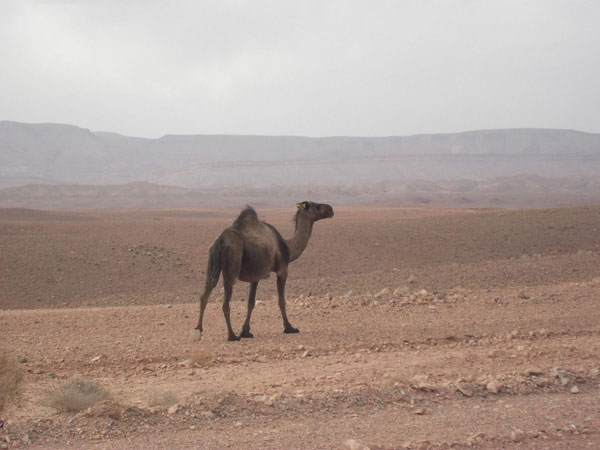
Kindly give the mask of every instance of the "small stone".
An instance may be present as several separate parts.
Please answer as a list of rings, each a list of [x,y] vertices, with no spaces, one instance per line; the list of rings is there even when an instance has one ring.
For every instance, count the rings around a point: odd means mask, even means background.
[[[385,288],[383,289],[374,295],[374,298],[377,298],[388,295],[390,294],[390,290],[389,288]]]
[[[173,307],[173,305],[172,304],[168,304],[167,303],[166,308],[170,308],[169,309]]]
[[[175,414],[179,409],[179,405],[177,404],[174,405],[168,408],[167,413],[170,414]]]
[[[579,388],[576,386],[572,386],[570,390],[570,391],[572,394],[576,394],[580,392]]]
[[[526,374],[530,376],[538,376],[543,374],[545,372],[539,368],[535,367],[531,367],[526,370]]]
[[[311,351],[307,350],[303,352],[302,357],[306,357],[310,356],[310,352]]]
[[[190,335],[192,341],[198,342],[201,341],[202,337],[202,333],[200,330],[196,329],[192,331]]]
[[[413,413],[416,415],[424,415],[425,413],[425,409],[421,408],[418,408],[413,411]]]
[[[589,370],[588,375],[590,378],[594,378],[599,376],[600,374],[600,369],[598,368],[593,368]]]
[[[211,419],[215,418],[215,414],[212,411],[208,410],[210,411],[205,411],[201,413],[202,416],[206,418]]]
[[[356,440],[354,439],[349,439],[345,441],[345,447],[349,449],[350,450],[362,450],[366,449]]]
[[[344,295],[344,297],[349,298],[349,297],[353,297],[355,294],[353,290],[351,290],[347,291]]]
[[[239,427],[243,426],[243,423],[240,421],[236,421],[235,423],[234,421],[234,426]]]
[[[409,289],[405,286],[402,286],[397,288],[393,291],[393,295],[397,297],[400,297],[408,294],[409,293]]]
[[[186,368],[192,368],[194,364],[194,363],[191,359],[187,359],[178,363],[178,366],[182,366]]]
[[[459,383],[456,384],[456,389],[465,396],[468,397],[472,397],[473,395],[473,391],[466,386]]]
[[[91,362],[96,362],[100,360],[103,356],[104,355],[99,355],[91,359]]]
[[[514,442],[519,442],[523,439],[524,435],[523,431],[517,428],[518,429],[514,429],[511,433],[511,440]]]
[[[498,394],[501,390],[503,386],[502,384],[495,381],[490,381],[492,382],[487,383],[486,388],[488,392],[494,394]]]

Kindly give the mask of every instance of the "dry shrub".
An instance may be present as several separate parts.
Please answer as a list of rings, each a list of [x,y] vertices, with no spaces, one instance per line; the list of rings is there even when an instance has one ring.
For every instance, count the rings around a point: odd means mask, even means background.
[[[76,375],[46,394],[46,405],[56,409],[61,412],[79,412],[92,406],[96,403],[108,399],[110,396],[108,391],[94,381],[82,376]]]
[[[385,382],[388,386],[405,385],[409,385],[411,381],[410,377],[404,373],[400,372],[395,372],[388,375],[390,376],[385,378]]]
[[[178,403],[178,399],[175,393],[170,390],[157,388],[150,391],[147,396],[146,402],[149,407],[154,407],[161,406],[165,407],[174,405]]]
[[[216,354],[211,351],[198,348],[192,350],[190,355],[190,359],[193,365],[198,367],[209,366],[215,362],[216,358]]]
[[[16,399],[17,399],[20,393],[20,388],[23,378],[23,374],[15,359],[6,351],[0,351],[0,413],[2,413],[7,404]]]

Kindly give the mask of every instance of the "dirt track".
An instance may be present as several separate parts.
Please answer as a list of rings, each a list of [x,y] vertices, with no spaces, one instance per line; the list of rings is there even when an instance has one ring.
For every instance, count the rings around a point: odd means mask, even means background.
[[[7,409],[0,441],[11,446],[98,448],[351,448],[348,438],[371,448],[459,448],[471,445],[487,448],[599,448],[600,420],[600,207],[525,211],[338,209],[334,219],[317,223],[309,247],[290,270],[288,296],[290,321],[302,331],[299,335],[284,335],[274,293],[274,279],[260,283],[252,327],[255,339],[228,343],[219,302],[208,305],[204,337],[197,343],[189,335],[197,319],[197,299],[203,279],[207,249],[218,232],[236,217],[233,211],[193,211],[101,213],[46,213],[3,210],[0,217],[1,270],[0,293],[2,342],[8,342],[26,372],[26,387],[20,407]],[[77,415],[61,414],[41,404],[44,393],[78,372],[101,382],[112,394],[112,400]],[[290,211],[268,210],[260,215],[280,228],[285,237],[291,235]],[[147,406],[152,392],[166,392],[177,398],[177,408]],[[234,328],[240,329],[246,305],[233,303]],[[239,283],[233,298],[244,300],[248,285]],[[211,299],[219,301],[218,288]]]

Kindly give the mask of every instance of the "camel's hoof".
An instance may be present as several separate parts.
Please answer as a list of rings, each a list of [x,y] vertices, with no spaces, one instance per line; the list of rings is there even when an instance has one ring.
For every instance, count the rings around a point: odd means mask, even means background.
[[[235,335],[231,335],[228,337],[228,341],[240,341],[241,339],[241,337]]]
[[[252,333],[249,331],[247,332],[242,332],[240,336],[242,338],[252,338],[254,337]]]
[[[299,333],[299,329],[291,327],[289,328],[284,329],[284,333],[288,334]]]
[[[196,329],[192,331],[190,335],[192,340],[193,341],[197,342],[201,341],[202,337],[202,331]]]

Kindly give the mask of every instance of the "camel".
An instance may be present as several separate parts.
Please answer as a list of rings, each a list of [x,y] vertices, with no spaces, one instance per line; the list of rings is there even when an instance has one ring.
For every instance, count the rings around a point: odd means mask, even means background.
[[[210,294],[217,284],[221,271],[223,275],[224,299],[222,307],[227,327],[229,341],[237,341],[243,338],[252,338],[254,334],[250,333],[250,321],[259,281],[269,278],[271,271],[277,274],[278,301],[284,325],[284,333],[299,333],[298,329],[293,327],[289,321],[286,312],[285,286],[288,274],[288,266],[302,254],[310,239],[314,222],[334,216],[333,208],[329,205],[306,201],[296,204],[297,210],[294,218],[295,226],[294,236],[288,240],[284,239],[274,226],[259,220],[254,209],[248,206],[242,211],[231,227],[224,230],[210,248],[204,292],[200,300],[200,314],[196,330],[202,333],[203,316]],[[230,303],[234,284],[238,280],[250,283],[246,318],[239,337],[235,334],[232,328],[230,316]]]

